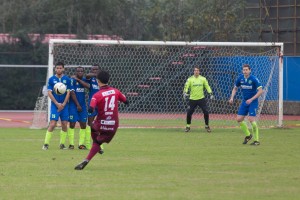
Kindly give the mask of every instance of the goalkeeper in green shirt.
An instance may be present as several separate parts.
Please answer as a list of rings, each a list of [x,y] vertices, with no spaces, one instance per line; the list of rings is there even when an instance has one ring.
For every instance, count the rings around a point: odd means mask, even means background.
[[[200,75],[200,69],[197,65],[194,68],[194,75],[188,78],[185,84],[183,93],[184,97],[189,99],[189,106],[187,110],[187,114],[186,121],[187,122],[185,132],[189,132],[191,123],[192,116],[197,106],[198,106],[202,109],[204,116],[205,123],[205,127],[206,131],[210,133],[211,131],[210,127],[209,126],[209,110],[204,93],[204,89],[206,89],[210,96],[210,99],[213,99],[212,91],[210,87],[206,78]]]

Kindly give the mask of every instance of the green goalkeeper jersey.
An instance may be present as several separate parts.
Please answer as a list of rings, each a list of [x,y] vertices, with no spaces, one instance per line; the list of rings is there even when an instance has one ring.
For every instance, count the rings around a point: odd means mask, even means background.
[[[184,91],[186,93],[190,92],[190,96],[189,99],[193,100],[197,100],[202,99],[205,97],[204,92],[204,87],[210,95],[212,92],[210,87],[206,78],[200,75],[197,77],[193,76],[189,77],[186,82],[185,84]]]

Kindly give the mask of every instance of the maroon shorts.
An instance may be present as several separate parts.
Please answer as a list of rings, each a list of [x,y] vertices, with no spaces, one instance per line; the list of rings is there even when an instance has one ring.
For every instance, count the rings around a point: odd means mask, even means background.
[[[101,132],[97,131],[99,132],[92,132],[91,135],[92,138],[94,143],[102,144],[103,143],[109,143],[113,138],[116,132]]]
[[[93,140],[94,143],[102,144],[103,143],[108,143],[111,141],[115,134],[118,128],[118,122],[115,124],[111,126],[112,125],[104,125],[100,123],[102,122],[94,120],[92,124],[92,131],[91,136]]]

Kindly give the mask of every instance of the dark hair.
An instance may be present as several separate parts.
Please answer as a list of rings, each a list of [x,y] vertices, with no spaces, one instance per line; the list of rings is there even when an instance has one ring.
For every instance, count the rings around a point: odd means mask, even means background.
[[[64,63],[62,62],[58,62],[55,64],[55,68],[57,66],[62,66],[64,69]]]
[[[100,70],[100,66],[98,64],[94,64],[91,66],[91,70],[94,70],[92,69],[96,70],[95,69]]]
[[[200,72],[200,67],[196,65],[195,67],[194,65],[194,69],[197,68]]]
[[[246,68],[247,67],[250,71],[251,69],[251,68],[249,64],[244,64],[242,68]]]
[[[97,78],[101,83],[106,84],[108,83],[110,76],[109,72],[104,70],[102,70],[98,72],[97,77]]]
[[[77,68],[76,66],[76,72],[77,70],[78,69],[83,69],[84,72],[84,68],[82,66],[78,66]]]

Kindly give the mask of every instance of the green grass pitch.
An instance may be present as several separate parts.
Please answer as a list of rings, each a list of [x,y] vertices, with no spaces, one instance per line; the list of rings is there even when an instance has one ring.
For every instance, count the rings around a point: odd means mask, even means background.
[[[1,128],[0,139],[1,143],[0,160],[0,199],[103,199],[115,200],[126,199],[130,200],[153,199],[171,200],[196,199],[228,200],[267,199],[273,200],[280,199],[299,199],[300,195],[300,129],[261,129],[261,145],[256,147],[241,144],[244,137],[239,129],[214,129],[212,134],[208,134],[202,129],[194,129],[188,134],[184,133],[182,129],[120,129],[111,143],[105,146],[105,154],[96,156],[82,172],[74,170],[75,165],[82,161],[89,151],[81,150],[59,150],[59,131],[55,130],[48,152],[41,149],[45,134],[45,130],[35,130],[16,128]],[[74,138],[78,139],[78,129]]]

